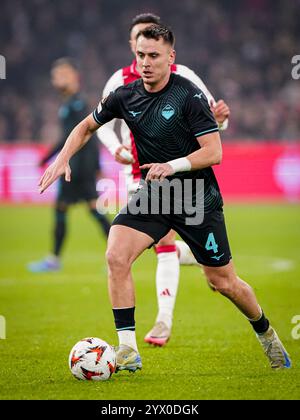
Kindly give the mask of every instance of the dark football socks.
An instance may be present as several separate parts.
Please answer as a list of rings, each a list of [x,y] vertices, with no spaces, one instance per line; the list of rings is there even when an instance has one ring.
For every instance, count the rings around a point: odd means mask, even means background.
[[[253,328],[257,334],[262,334],[266,332],[268,330],[269,326],[269,322],[267,318],[265,316],[263,312],[259,320],[255,321],[250,321],[251,324]]]
[[[59,256],[60,254],[63,243],[66,233],[66,211],[61,211],[63,210],[56,209],[55,212],[55,219],[54,240],[54,255]]]
[[[116,329],[117,331],[121,331],[126,330],[135,331],[135,321],[134,317],[135,307],[129,307],[131,308],[113,309],[113,311]]]

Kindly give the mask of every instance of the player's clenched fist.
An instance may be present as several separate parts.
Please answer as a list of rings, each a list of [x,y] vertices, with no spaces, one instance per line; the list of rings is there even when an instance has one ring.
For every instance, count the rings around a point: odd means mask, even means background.
[[[230,109],[228,105],[223,101],[225,100],[220,100],[215,103],[212,100],[211,103],[211,109],[217,122],[219,123],[223,123],[230,115]]]
[[[140,169],[149,169],[149,170],[146,177],[146,182],[149,181],[154,180],[158,180],[162,181],[163,180],[168,176],[174,175],[175,172],[171,165],[167,163],[152,163],[150,164],[145,164],[141,166],[140,165]]]
[[[70,163],[61,162],[57,160],[51,164],[47,169],[41,178],[38,185],[39,187],[39,192],[42,193],[56,180],[62,175],[65,174],[65,180],[68,182],[72,181],[71,180],[71,170],[69,164]]]
[[[123,164],[127,164],[134,163],[135,161],[129,147],[122,145],[116,150],[114,157],[115,155],[115,160],[119,163]]]

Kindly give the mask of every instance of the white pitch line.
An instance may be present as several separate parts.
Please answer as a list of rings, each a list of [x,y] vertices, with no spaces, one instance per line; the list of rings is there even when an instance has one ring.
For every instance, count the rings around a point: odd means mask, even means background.
[[[255,269],[252,264],[257,262],[259,265],[259,271],[263,266],[263,269],[273,272],[282,272],[291,271],[295,268],[296,264],[294,260],[282,258],[278,258],[274,257],[258,255],[259,256],[247,255],[241,255],[237,254],[232,256],[238,260],[242,259],[247,261],[251,266],[251,270]]]

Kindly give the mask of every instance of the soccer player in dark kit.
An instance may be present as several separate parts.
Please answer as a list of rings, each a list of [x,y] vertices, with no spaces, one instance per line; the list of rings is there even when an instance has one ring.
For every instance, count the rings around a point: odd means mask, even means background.
[[[170,230],[166,237],[162,238],[154,247],[157,258],[156,281],[156,288],[158,311],[154,325],[144,338],[145,342],[158,346],[165,346],[170,339],[173,320],[173,314],[175,306],[180,274],[180,265],[199,265],[187,244],[181,240],[176,240],[176,231]],[[126,179],[126,184],[129,198],[137,191],[142,175],[137,155],[134,137],[123,119],[119,131],[115,130],[117,121],[115,118],[97,131],[98,137],[118,162],[124,165],[124,172]],[[129,32],[130,38],[129,42],[131,51],[134,55],[134,59],[131,64],[116,71],[108,80],[103,90],[104,98],[121,86],[129,84],[141,77],[139,71],[135,57],[136,47],[136,35],[148,26],[161,23],[160,17],[152,13],[142,13],[132,19]],[[190,80],[205,94],[220,130],[226,130],[228,126],[230,111],[229,107],[222,99],[216,100],[200,77],[188,67],[179,63],[171,65],[171,71]],[[123,159],[122,154],[128,155],[130,149],[129,159]]]
[[[90,213],[100,226],[106,236],[108,235],[110,227],[110,223],[106,217],[98,212],[96,208],[96,202],[98,195],[96,188],[97,177],[100,171],[99,160],[99,145],[96,137],[93,137],[87,145],[71,160],[70,164],[72,171],[72,182],[66,182],[63,177],[59,181],[59,185],[58,192],[55,204],[55,225],[53,235],[53,248],[52,253],[40,261],[30,263],[27,268],[32,272],[45,272],[58,271],[61,267],[61,262],[60,257],[67,230],[67,211],[69,206],[83,200],[87,203]],[[53,86],[62,96],[64,101],[59,110],[59,117],[62,129],[61,141],[57,143],[41,161],[40,166],[43,166],[63,148],[66,139],[72,130],[84,117],[87,113],[87,105],[80,93],[80,74],[74,61],[69,58],[60,58],[53,63],[51,71],[51,81]]]
[[[237,276],[232,259],[226,232],[223,210],[223,200],[211,166],[221,163],[222,147],[217,125],[203,92],[188,80],[171,72],[170,68],[175,59],[174,36],[171,30],[164,26],[156,25],[142,30],[137,37],[136,56],[142,79],[119,88],[101,101],[93,113],[87,117],[73,130],[56,160],[46,171],[39,183],[41,193],[60,176],[65,174],[66,180],[70,179],[69,160],[89,139],[93,132],[113,118],[123,118],[134,136],[144,181],[140,189],[127,205],[115,218],[109,234],[106,256],[109,270],[109,290],[119,342],[117,349],[117,369],[135,371],[143,367],[137,346],[135,332],[135,293],[131,270],[132,265],[142,252],[156,243],[171,229],[175,230],[189,246],[198,262],[202,264],[206,278],[215,289],[230,300],[250,322],[273,369],[287,368],[291,366],[289,355],[262,310],[251,287]],[[180,183],[184,197],[188,196],[188,201],[196,201],[199,194],[197,181],[202,180],[204,184],[203,201],[203,220],[191,225],[189,221],[190,213],[185,208],[185,199],[181,203],[181,212],[178,212],[178,204],[175,192],[169,199],[170,211],[168,215],[160,205],[158,210],[151,191],[160,183],[175,181]],[[145,196],[149,203],[148,211],[135,212],[137,206],[131,204],[145,202]],[[193,187],[185,191],[187,183],[192,180]]]

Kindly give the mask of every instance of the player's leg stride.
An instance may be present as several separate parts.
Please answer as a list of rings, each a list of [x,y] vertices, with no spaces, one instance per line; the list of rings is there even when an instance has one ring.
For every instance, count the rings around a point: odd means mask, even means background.
[[[246,316],[253,328],[259,341],[263,348],[265,353],[268,358],[272,369],[291,368],[291,362],[290,358],[274,329],[270,326],[269,322],[257,301],[255,294],[250,286],[236,275],[232,261],[225,266],[215,267],[210,267],[204,266],[204,271],[208,281],[215,289],[234,303],[237,308]]]
[[[66,236],[67,226],[67,205],[64,203],[57,203],[55,210],[55,224],[53,234],[53,254],[50,254],[40,261],[32,262],[28,264],[28,270],[34,273],[47,272],[55,272],[61,270],[61,265],[60,256],[63,244]]]
[[[154,326],[145,336],[144,341],[155,346],[164,346],[170,338],[175,304],[179,281],[180,269],[177,251],[175,243],[175,231],[170,231],[166,237],[161,240],[155,248],[157,256],[156,285],[158,308],[158,312]]]
[[[179,282],[180,269],[180,265],[193,265],[202,266],[197,261],[188,245],[184,241],[178,240],[175,241],[176,232],[170,231],[158,244],[155,249],[158,261],[156,275],[156,285],[158,308],[158,314],[154,326],[145,336],[144,341],[152,345],[162,347],[169,341],[171,334],[173,315]]]
[[[107,248],[106,257],[108,267],[109,289],[109,294],[113,309],[114,319],[119,341],[119,344],[116,348],[117,360],[117,371],[126,370],[133,372],[142,368],[142,363],[137,346],[135,330],[135,298],[134,287],[131,272],[131,268],[132,264],[139,255],[153,243],[153,239],[148,235],[126,226],[113,225],[110,231]]]

